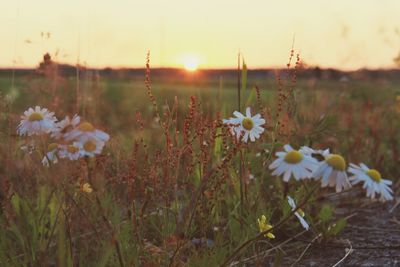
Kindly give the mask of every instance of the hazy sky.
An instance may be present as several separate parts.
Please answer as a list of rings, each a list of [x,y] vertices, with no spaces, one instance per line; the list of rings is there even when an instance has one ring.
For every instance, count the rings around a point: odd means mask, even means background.
[[[37,66],[43,52],[48,51],[53,54],[58,51],[58,60],[69,63],[84,62],[91,66],[127,66],[144,67],[146,51],[151,50],[152,66],[180,66],[191,57],[200,61],[201,68],[235,67],[237,50],[243,53],[250,68],[286,65],[294,34],[295,36],[295,49],[300,51],[302,57],[307,64],[350,69],[362,67],[394,67],[393,60],[400,50],[400,0],[284,0],[279,1],[257,0],[101,0],[0,0],[1,11],[0,22],[0,66],[12,66],[14,61],[16,66]],[[51,32],[50,39],[41,37],[41,32]]]

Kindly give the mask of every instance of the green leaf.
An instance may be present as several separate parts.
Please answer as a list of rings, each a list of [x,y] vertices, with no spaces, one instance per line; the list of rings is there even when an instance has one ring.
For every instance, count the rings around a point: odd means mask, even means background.
[[[250,92],[250,93],[247,98],[246,103],[246,108],[248,105],[249,107],[254,98],[256,94],[255,91],[254,87]]]
[[[243,58],[242,63],[241,80],[241,96],[240,96],[242,100],[241,99],[242,103],[241,106],[245,105],[244,104],[246,94],[247,80],[247,66]],[[245,110],[246,106],[245,108],[244,106],[242,110]]]
[[[241,86],[242,86],[241,88],[244,92],[247,88],[247,66],[243,58],[242,62],[241,83],[242,81]]]
[[[331,228],[329,232],[330,234],[335,236],[339,234],[345,227],[347,223],[346,219],[342,218],[343,219],[338,220]]]
[[[11,204],[13,208],[17,215],[20,215],[20,197],[16,194],[14,194],[11,199]]]
[[[323,205],[318,216],[322,223],[328,222],[332,217],[333,213],[333,209],[332,208],[329,204],[324,204],[326,205]]]
[[[220,136],[222,132],[222,129],[220,128],[219,127],[216,131],[216,135],[219,136],[215,139],[214,152],[214,156],[218,158],[219,159],[221,154],[222,146],[222,137]]]

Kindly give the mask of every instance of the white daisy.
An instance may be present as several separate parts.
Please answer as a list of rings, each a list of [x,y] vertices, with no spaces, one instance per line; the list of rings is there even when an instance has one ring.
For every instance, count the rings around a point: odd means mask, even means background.
[[[82,156],[80,152],[80,148],[81,146],[79,142],[75,142],[72,144],[66,145],[62,145],[60,149],[59,154],[60,158],[67,158],[70,160],[76,160]]]
[[[90,138],[86,136],[83,136],[80,141],[80,142],[75,144],[79,145],[80,150],[79,152],[81,156],[84,156],[93,157],[97,154],[101,154],[103,148],[105,144],[104,142],[97,139]]]
[[[390,186],[393,182],[382,178],[380,173],[374,169],[369,169],[366,165],[362,163],[358,166],[351,163],[348,169],[349,173],[353,174],[349,179],[353,185],[363,182],[363,187],[366,191],[366,196],[374,199],[376,194],[380,194],[380,198],[379,200],[383,202],[393,200],[393,192]]]
[[[51,133],[51,137],[58,139],[64,138],[65,134],[73,129],[77,127],[80,122],[80,115],[79,117],[76,113],[71,120],[67,115],[63,120],[56,123],[54,128]]]
[[[48,167],[49,165],[50,167],[50,161],[52,164],[56,164],[58,161],[57,153],[59,148],[59,144],[55,143],[52,143],[48,145],[48,147],[46,155],[43,157],[42,162],[43,165]]]
[[[82,122],[84,123],[81,123],[75,128],[69,132],[64,135],[64,138],[68,141],[75,140],[79,140],[83,138],[88,138],[93,139],[104,142],[109,140],[109,135],[106,133],[102,131],[95,128],[91,123],[87,122]]]
[[[316,150],[307,146],[303,146],[299,149],[305,154],[311,156],[315,157],[313,158],[321,159],[323,160],[324,159],[330,154],[329,149],[321,150]]]
[[[265,120],[261,116],[259,113],[252,117],[251,114],[250,107],[246,107],[246,116],[236,110],[233,114],[237,117],[236,118],[224,119],[222,123],[228,124],[230,127],[231,133],[239,139],[243,134],[242,141],[247,142],[249,138],[253,142],[260,137],[260,134],[264,133],[264,129],[261,125],[265,124]]]
[[[311,178],[312,172],[318,167],[318,162],[313,158],[300,150],[295,150],[288,144],[284,146],[285,152],[281,151],[276,153],[277,159],[269,165],[269,169],[274,169],[271,175],[278,176],[283,174],[283,178],[284,182],[288,182],[292,176],[297,180]]]
[[[304,229],[308,230],[309,229],[309,225],[305,220],[304,218],[305,214],[301,209],[297,209],[297,207],[295,203],[294,199],[289,196],[287,196],[289,205],[290,205],[292,211],[296,210],[296,209],[298,210],[294,213],[295,215],[299,220]]]
[[[48,133],[53,130],[55,125],[55,121],[57,120],[54,116],[54,112],[50,112],[45,108],[42,109],[40,106],[36,106],[35,109],[31,108],[24,112],[24,116],[21,116],[21,121],[17,128],[17,132],[20,136],[27,134],[28,136],[35,135],[39,135]]]
[[[324,161],[321,161],[319,166],[314,172],[312,176],[315,178],[322,178],[321,182],[321,186],[324,187],[328,186],[332,187],[336,186],[336,192],[340,192],[344,189],[347,189],[351,187],[351,185],[348,179],[346,172],[346,163],[343,157],[339,155],[335,154],[327,154]]]

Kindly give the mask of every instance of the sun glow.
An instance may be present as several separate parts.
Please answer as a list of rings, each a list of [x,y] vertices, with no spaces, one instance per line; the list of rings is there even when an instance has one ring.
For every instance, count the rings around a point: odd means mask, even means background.
[[[194,55],[184,55],[181,60],[183,66],[186,71],[193,72],[197,70],[199,66],[200,62],[200,60],[198,56]]]

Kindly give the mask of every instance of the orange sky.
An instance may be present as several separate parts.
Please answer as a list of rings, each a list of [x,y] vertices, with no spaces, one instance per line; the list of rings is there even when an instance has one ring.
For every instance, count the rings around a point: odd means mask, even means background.
[[[2,9],[0,43],[0,66],[36,66],[45,50],[54,54],[58,51],[57,60],[70,63],[85,62],[91,66],[102,67],[106,66],[119,67],[123,66],[143,67],[147,49],[151,50],[152,67],[180,67],[188,61],[198,61],[201,68],[226,68],[235,67],[238,49],[243,53],[250,68],[277,66],[283,66],[286,62],[295,34],[295,48],[300,51],[302,57],[307,64],[350,69],[365,67],[375,68],[382,67],[394,67],[393,60],[400,50],[400,33],[396,33],[396,28],[400,29],[400,0],[337,0],[333,1],[319,0],[284,0],[280,1],[258,0],[139,0],[8,0],[1,4]],[[41,32],[51,32],[50,38],[41,38]]]

